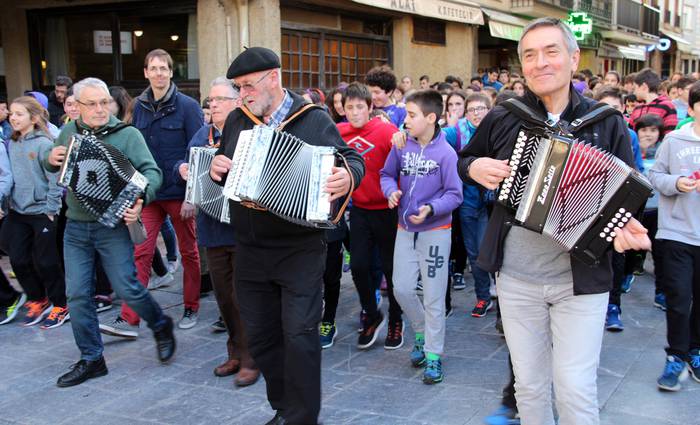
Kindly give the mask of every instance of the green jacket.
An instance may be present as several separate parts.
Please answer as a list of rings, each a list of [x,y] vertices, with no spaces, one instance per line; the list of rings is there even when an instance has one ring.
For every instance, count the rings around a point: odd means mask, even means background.
[[[79,120],[70,122],[63,127],[59,136],[54,143],[54,146],[68,146],[72,134],[92,132],[103,142],[114,146],[124,153],[136,170],[145,176],[149,182],[146,188],[144,199],[146,204],[155,198],[155,194],[162,182],[162,174],[151,154],[140,132],[135,127],[127,127],[105,136],[99,136],[102,131],[112,129],[122,122],[111,115],[109,122],[104,126],[95,130],[90,129]],[[83,222],[96,221],[96,218],[84,209],[69,190],[66,198],[67,210],[66,216],[70,219]],[[48,164],[48,154],[42,157],[42,164],[48,171],[55,172],[61,168]]]

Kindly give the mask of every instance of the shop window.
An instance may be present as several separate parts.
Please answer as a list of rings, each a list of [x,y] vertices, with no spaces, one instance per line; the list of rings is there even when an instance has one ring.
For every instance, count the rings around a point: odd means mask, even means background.
[[[444,21],[429,19],[418,17],[413,17],[413,42],[420,43],[426,43],[442,45],[446,45],[446,25]]]
[[[283,83],[285,87],[296,90],[317,87],[325,90],[337,86],[341,81],[350,82],[363,79],[365,74],[374,66],[389,63],[389,43],[387,38],[377,39],[370,37],[365,38],[361,36],[347,36],[333,33],[300,31],[289,29],[283,29],[281,46]]]

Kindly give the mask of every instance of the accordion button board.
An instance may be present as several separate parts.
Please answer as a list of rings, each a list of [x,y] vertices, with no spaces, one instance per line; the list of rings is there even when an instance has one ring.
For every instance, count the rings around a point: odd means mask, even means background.
[[[616,232],[628,222],[636,212],[641,209],[652,192],[651,186],[644,177],[615,156],[596,147],[570,138],[545,132],[523,128],[519,133],[509,160],[511,175],[500,184],[497,201],[515,212],[515,223],[528,229],[548,236],[577,258],[589,265],[597,264],[615,238]]]
[[[294,135],[267,127],[258,125],[251,130],[245,130],[240,133],[223,191],[224,197],[239,202],[250,202],[267,210],[290,222],[308,227],[325,228],[336,227],[332,219],[339,208],[338,200],[331,203],[325,189],[326,181],[336,163],[336,148],[328,146],[316,146],[306,143]]]

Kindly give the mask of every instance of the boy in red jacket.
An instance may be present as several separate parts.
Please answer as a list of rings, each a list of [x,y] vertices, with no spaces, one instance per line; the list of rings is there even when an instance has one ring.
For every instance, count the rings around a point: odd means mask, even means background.
[[[338,124],[338,129],[344,141],[361,154],[365,162],[366,172],[361,184],[352,194],[353,207],[350,212],[350,240],[351,270],[363,310],[362,321],[362,330],[358,338],[358,348],[367,350],[376,340],[379,332],[387,322],[378,307],[370,272],[372,248],[376,245],[380,254],[382,270],[387,281],[389,300],[389,327],[385,343],[385,349],[397,349],[403,345],[403,325],[401,308],[394,297],[392,278],[394,245],[397,227],[397,212],[390,209],[381,189],[379,174],[391,149],[391,137],[398,130],[394,125],[386,123],[377,117],[370,120],[372,98],[369,87],[356,82],[351,84],[346,88],[342,101],[348,122]]]

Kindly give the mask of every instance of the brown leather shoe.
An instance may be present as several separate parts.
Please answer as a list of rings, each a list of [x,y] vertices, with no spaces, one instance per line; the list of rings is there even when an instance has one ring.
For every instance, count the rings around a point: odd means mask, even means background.
[[[238,387],[245,387],[256,383],[260,375],[260,371],[257,369],[244,368],[240,369],[234,381],[235,385]]]
[[[231,359],[218,366],[214,370],[214,374],[219,377],[223,377],[232,375],[238,372],[240,368],[240,361],[236,359]]]

